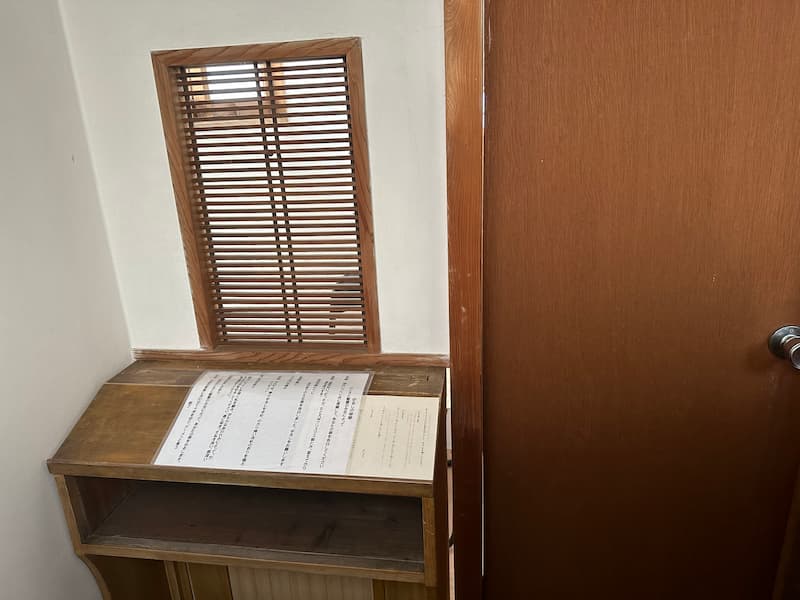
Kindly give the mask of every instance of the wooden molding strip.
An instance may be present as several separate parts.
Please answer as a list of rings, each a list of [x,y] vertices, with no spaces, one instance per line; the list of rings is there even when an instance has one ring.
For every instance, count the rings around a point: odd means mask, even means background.
[[[446,129],[450,331],[453,457],[453,497],[454,575],[457,600],[480,600],[482,596],[482,528],[483,392],[482,388],[483,284],[483,180],[484,0],[445,0]]]
[[[236,349],[194,350],[156,349],[132,349],[133,357],[138,360],[181,360],[271,364],[292,363],[325,366],[395,366],[418,367],[450,367],[449,355],[404,353],[369,353],[365,352],[355,353],[334,352],[274,351]]]

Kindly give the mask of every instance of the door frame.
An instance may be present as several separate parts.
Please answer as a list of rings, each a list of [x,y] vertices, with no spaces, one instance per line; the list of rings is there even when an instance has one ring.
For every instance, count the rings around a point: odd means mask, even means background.
[[[483,135],[484,59],[484,0],[444,0],[446,100],[447,188],[450,335],[453,465],[453,520],[455,592],[457,600],[481,600],[483,584],[483,395],[482,379],[483,363],[483,184],[484,144]]]

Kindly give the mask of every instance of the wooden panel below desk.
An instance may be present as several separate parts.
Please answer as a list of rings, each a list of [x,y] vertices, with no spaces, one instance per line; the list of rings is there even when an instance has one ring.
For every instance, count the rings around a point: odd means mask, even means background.
[[[427,588],[419,584],[408,584],[397,582],[379,581],[375,581],[373,585],[373,600],[428,600],[436,597],[436,591],[431,588]]]
[[[329,576],[277,570],[240,568],[231,567],[229,573],[233,600],[373,600],[371,580],[362,578]]]

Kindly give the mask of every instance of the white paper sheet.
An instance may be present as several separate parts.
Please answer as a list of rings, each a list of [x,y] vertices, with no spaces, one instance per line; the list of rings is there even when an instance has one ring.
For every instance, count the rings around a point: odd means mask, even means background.
[[[361,412],[347,472],[351,475],[429,480],[433,479],[435,451],[438,424],[439,398],[432,397],[385,396],[371,395],[364,398],[361,405]]]
[[[267,471],[346,474],[362,398],[371,375],[366,372],[297,372],[206,371],[192,387],[154,463],[160,465]]]

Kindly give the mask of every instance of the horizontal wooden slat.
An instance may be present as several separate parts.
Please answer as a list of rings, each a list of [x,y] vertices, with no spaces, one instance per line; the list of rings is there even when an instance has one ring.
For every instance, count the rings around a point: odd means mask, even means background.
[[[205,73],[186,73],[177,75],[176,80],[180,89],[197,87],[196,91],[206,89],[209,84],[230,83],[245,83],[257,80],[266,87],[271,82],[277,83],[284,81],[308,81],[318,79],[344,79],[346,75],[343,65],[338,65],[325,72],[314,72],[310,69],[303,73],[288,73],[279,74],[270,72],[266,69],[260,69],[242,70],[234,72],[218,71],[209,71]]]
[[[295,268],[295,264],[287,260],[284,264],[283,269],[277,268],[272,271],[260,270],[252,276],[244,277],[240,275],[231,275],[226,271],[215,266],[209,276],[212,282],[216,284],[227,283],[265,283],[277,281],[283,281],[291,272],[291,277],[298,282],[319,283],[319,284],[348,283],[361,282],[361,275],[356,272],[350,276],[334,273],[322,274],[298,272]]]
[[[292,314],[299,313],[307,318],[320,319],[327,319],[333,317],[344,318],[362,314],[358,309],[338,310],[340,309],[332,310],[329,308],[314,306],[305,306],[298,308],[296,307],[292,309]],[[268,317],[269,316],[276,316],[285,317],[286,313],[282,309],[278,310],[274,310],[267,308],[218,308],[214,311],[219,314],[224,315],[228,318],[250,318],[254,316]]]
[[[270,178],[266,177],[261,178],[251,177],[226,179],[222,178],[212,178],[194,183],[193,187],[206,190],[211,189],[245,190],[252,189],[276,189],[280,190],[289,189],[315,189],[322,188],[355,191],[352,180],[338,181],[319,181],[313,180],[305,182],[286,182],[284,176],[276,175]],[[340,175],[325,175],[326,179],[346,179]],[[292,179],[308,179],[314,176],[295,177]],[[260,181],[260,183],[240,183],[244,181]]]
[[[185,133],[189,134],[192,128],[197,139],[203,139],[224,134],[219,132],[253,130],[260,130],[263,126],[257,119],[253,119],[253,124],[220,125],[218,124],[208,123],[201,127],[195,125],[190,128],[188,124],[184,123]],[[297,129],[328,126],[336,126],[338,130],[343,125],[349,125],[348,118],[340,118],[334,119],[303,122],[281,123],[280,130],[290,132]]]
[[[343,66],[338,66],[336,71],[320,72],[290,73],[268,77],[262,76],[267,72],[263,69],[237,72],[208,72],[204,75],[196,74],[177,75],[178,84],[181,91],[188,87],[193,93],[202,93],[209,85],[246,83],[258,80],[262,86],[268,87],[270,82],[278,83],[285,81],[311,81],[319,79],[335,79],[339,80],[345,78],[345,72]],[[208,90],[214,92],[221,90]]]
[[[214,184],[221,182],[229,182],[237,185],[243,182],[261,182],[257,185],[281,187],[284,182],[294,183],[298,187],[310,184],[320,187],[327,185],[352,184],[353,173],[349,165],[335,168],[343,172],[330,172],[335,169],[326,169],[323,173],[312,168],[308,169],[310,173],[299,172],[291,175],[285,167],[282,171],[277,168],[270,169],[270,175],[265,167],[255,168],[249,168],[248,171],[257,171],[262,174],[257,175],[245,173],[241,174],[237,171],[231,171],[223,169],[211,171],[205,170],[200,177],[191,177],[191,187],[195,190],[200,190],[205,183]]]
[[[234,139],[234,141],[212,141],[197,145],[198,150],[203,150],[220,147],[230,147],[245,148],[269,145],[274,146],[278,145],[282,147],[287,146],[301,145],[310,144],[309,139],[316,143],[337,144],[349,144],[350,140],[349,135],[345,135],[337,134],[336,136],[322,137],[316,132],[311,131],[302,133],[290,136],[281,136],[279,140],[275,140],[275,135],[271,133],[256,133],[247,135],[248,138],[255,138],[244,141],[236,141],[236,137],[230,136],[223,139]],[[264,136],[270,138],[265,143]],[[238,139],[245,136],[238,135]]]
[[[202,149],[204,151],[197,151],[193,158],[201,162],[205,162],[208,157],[225,156],[241,157],[254,155],[263,157],[268,156],[272,157],[278,152],[283,156],[285,160],[296,160],[296,158],[286,158],[291,155],[318,154],[326,154],[327,157],[314,157],[313,160],[335,160],[350,159],[349,152],[349,147],[341,148],[337,146],[331,147],[323,147],[315,145],[311,145],[299,147],[289,146],[277,148],[271,145],[264,145],[258,150],[247,149],[239,150],[216,150],[211,147]]]
[[[272,247],[248,250],[244,251],[240,248],[232,249],[219,249],[214,254],[221,254],[230,259],[268,257],[272,255],[281,255],[286,251],[290,251],[296,254],[311,255],[313,259],[328,258],[336,259],[347,258],[356,258],[359,251],[358,246],[346,247],[335,246],[327,247],[304,248],[293,245],[287,250],[285,241],[283,247],[279,248]]]
[[[294,311],[284,314],[278,317],[255,319],[237,319],[227,318],[224,325],[229,328],[240,325],[247,325],[255,322],[257,325],[264,324],[274,323],[276,327],[283,326],[287,319],[296,319]],[[349,327],[361,327],[364,323],[364,319],[352,319],[336,317],[332,317],[329,319],[315,319],[303,318],[302,322],[304,326],[328,325],[334,322],[336,326]]]
[[[356,219],[352,214],[349,220],[336,219],[332,217],[327,217],[322,214],[313,218],[295,221],[287,215],[261,214],[250,213],[239,215],[221,215],[210,212],[198,215],[198,221],[210,230],[217,229],[237,229],[256,230],[271,229],[275,227],[286,227],[286,222],[290,222],[289,228],[293,231],[298,230],[303,235],[310,235],[315,230],[319,230],[318,233],[325,234],[325,230],[334,229],[356,233],[356,227],[352,222]],[[257,235],[256,231],[248,231],[247,235]],[[259,211],[259,213],[270,213],[274,211],[267,210]],[[308,232],[302,231],[307,229],[312,230]]]
[[[260,233],[259,239],[243,240],[241,235],[237,237],[230,235],[218,234],[222,237],[204,234],[202,242],[205,246],[223,251],[228,250],[231,254],[236,252],[241,253],[244,247],[249,246],[255,250],[262,248],[277,247],[281,254],[290,250],[289,245],[293,247],[317,242],[324,244],[336,241],[343,241],[353,244],[357,243],[354,235],[350,234],[346,237],[324,240],[302,237],[297,233],[282,233],[278,235],[267,236]],[[315,260],[320,258],[309,251],[308,253],[297,253],[304,255],[295,257],[299,266],[303,266],[299,261]],[[358,256],[337,256],[330,259],[345,262],[358,259]]]
[[[333,102],[326,106],[310,103],[304,106],[300,106],[293,104],[283,104],[272,107],[263,105],[219,107],[208,109],[200,109],[190,108],[181,112],[181,117],[186,121],[190,120],[194,123],[209,121],[256,121],[263,116],[271,121],[258,125],[266,135],[274,135],[276,125],[271,120],[272,118],[285,119],[296,117],[324,117],[336,115],[346,115],[349,108],[345,102]],[[309,111],[308,108],[314,108],[323,106],[323,110]],[[279,130],[282,123],[277,124]]]
[[[273,213],[277,211],[283,215],[291,214],[300,220],[313,220],[316,214],[330,213],[336,215],[353,217],[357,210],[354,190],[345,188],[337,190],[337,195],[342,202],[330,202],[328,197],[314,198],[306,198],[298,194],[294,196],[288,196],[284,190],[280,189],[245,193],[260,193],[261,199],[257,196],[249,196],[240,197],[233,194],[230,198],[206,197],[202,190],[197,189],[198,202],[193,203],[195,212],[216,214],[237,213],[255,213],[264,212]],[[316,192],[317,195],[323,195],[330,192],[324,190]],[[315,192],[309,189],[308,194],[313,196]],[[308,219],[299,219],[304,214]]]
[[[293,226],[298,226],[304,221],[347,221],[352,224],[354,218],[354,214],[326,214],[324,209],[316,208],[309,209],[307,210],[316,213],[311,215],[298,215],[281,207],[278,200],[274,207],[258,208],[208,209],[198,209],[202,214],[207,215],[207,219],[215,220],[223,215],[242,214],[250,216],[255,216],[259,214],[264,214],[264,218],[279,224],[285,224],[290,221]],[[230,227],[226,225],[219,225],[224,228]],[[312,222],[308,227],[314,226]],[[328,212],[334,212],[330,210]]]
[[[347,120],[336,120],[332,121],[304,123],[300,122],[294,123],[281,123],[278,130],[282,136],[291,137],[322,135],[340,135],[349,133]],[[263,135],[266,128],[269,136],[274,137],[274,127],[269,124],[265,127],[260,124],[251,127],[247,126],[241,126],[225,131],[226,127],[207,133],[198,131],[195,136],[196,142],[211,143],[218,139],[230,139],[259,137]],[[317,129],[320,127],[327,127],[327,129]]]
[[[259,112],[264,112],[265,116],[278,118],[277,124],[271,120],[258,124],[263,129],[273,130],[276,125],[280,128],[289,118],[331,116],[348,114],[350,106],[346,98],[326,105],[321,105],[317,103],[297,104],[297,100],[313,99],[317,96],[329,97],[325,93],[310,93],[291,97],[287,101],[276,104],[265,105],[251,100],[225,106],[202,105],[195,108],[195,102],[190,101],[178,111],[185,124],[214,120],[227,121],[236,120],[238,113],[256,111],[255,115],[241,115],[241,118],[256,120],[260,118]]]
[[[358,240],[346,239],[330,239],[326,240],[312,239],[308,239],[301,242],[296,239],[296,244],[309,245],[337,245],[351,246],[358,243]],[[256,240],[249,242],[242,242],[234,240],[224,242],[223,246],[250,246],[258,248],[263,245]],[[242,252],[242,247],[237,250]]]
[[[259,115],[248,115],[236,116],[232,115],[222,119],[216,116],[196,117],[183,117],[187,120],[191,120],[194,124],[198,123],[212,125],[216,122],[222,121],[229,122],[233,124],[241,124],[240,121],[249,121],[253,123],[259,122]],[[295,112],[289,113],[285,110],[277,116],[285,118],[322,117],[348,115],[350,111],[345,108],[340,110],[325,110],[309,112]]]
[[[353,196],[353,190],[351,189],[313,187],[305,190],[291,189],[290,191],[280,190],[280,196],[285,197],[322,197],[317,201],[320,203],[325,203],[327,198],[343,196]],[[242,198],[264,196],[272,195],[275,187],[281,187],[276,185],[271,192],[245,191],[229,188],[224,191],[220,191],[220,188],[216,188],[211,191],[206,191],[205,188],[197,191],[207,200],[211,200],[221,198]]]
[[[280,268],[286,268],[288,261],[283,259],[277,261],[264,259],[235,259],[222,258],[220,263],[209,263],[207,270],[228,274],[238,275],[253,272],[246,269],[272,269],[272,272],[278,272]],[[341,262],[328,262],[319,260],[312,263],[307,262],[301,263],[296,262],[290,263],[298,274],[303,274],[319,276],[339,276],[346,274],[358,275],[361,273],[359,263],[342,264]]]
[[[301,338],[305,341],[310,342],[348,342],[361,344],[365,343],[363,336],[345,335],[323,335],[319,334],[298,336],[276,335],[271,335],[267,333],[248,334],[244,333],[235,333],[237,334],[225,335],[222,337],[229,342],[236,340],[251,340],[255,342],[267,340],[283,340],[289,337]]]
[[[222,224],[214,222],[210,223],[202,219],[200,220],[205,238],[215,244],[222,245],[233,239],[250,239],[254,242],[265,244],[289,242],[293,240],[297,243],[308,237],[335,236],[339,237],[348,236],[355,240],[357,233],[350,223],[293,223],[287,224],[281,220],[277,221],[254,221]]]
[[[335,157],[327,156],[314,157],[294,156],[288,157],[284,156],[283,161],[284,165],[299,162],[303,163],[308,162],[319,163],[311,168],[315,169],[327,166],[334,168],[343,168],[348,165],[352,164],[352,157],[348,156],[339,156]],[[265,162],[263,158],[235,158],[207,160],[197,160],[194,156],[191,160],[192,166],[201,168],[206,165],[239,165],[259,163],[262,164]]]
[[[210,276],[213,281],[222,282],[253,283],[273,281],[278,276],[277,271],[266,271],[260,263],[252,263],[256,270],[250,272],[251,277],[238,277],[230,276],[226,263],[219,263],[210,267],[213,271]],[[295,276],[298,281],[303,281],[321,283],[331,283],[345,281],[356,281],[360,276],[358,272],[353,272],[352,277],[334,273],[335,277],[323,277],[319,275],[309,274],[303,271],[296,271]],[[293,262],[283,257],[283,253],[272,256],[265,256],[261,255],[253,259],[261,261],[266,260],[276,260],[286,269],[290,268],[295,269],[307,265],[303,263]],[[324,259],[324,256],[313,256],[314,260]],[[275,272],[275,277],[271,278],[264,276]],[[292,254],[291,248],[285,250],[285,254]],[[237,260],[243,257],[230,257]]]
[[[352,174],[353,170],[352,164],[290,165],[281,162],[280,170],[286,178],[294,173],[302,173],[303,178],[318,176],[326,171],[330,172],[335,171],[339,174],[335,176],[348,176]],[[217,174],[233,174],[237,175],[241,173],[256,172],[264,173],[268,170],[264,165],[256,167],[243,167],[225,168],[219,167],[207,168],[211,166],[206,164],[203,167],[203,173],[210,176]],[[189,165],[193,171],[193,179],[196,179],[198,172],[198,167],[195,165]],[[279,166],[272,166],[268,169],[273,172],[279,170]]]
[[[269,92],[282,92],[284,93],[295,90],[316,89],[330,89],[327,95],[337,96],[346,94],[346,81],[344,77],[339,76],[332,78],[336,81],[328,82],[288,83],[275,84],[269,87]],[[221,94],[256,92],[257,88],[253,86],[220,89],[216,90],[198,90],[184,89],[189,86],[183,83],[178,90],[178,94],[184,97],[196,95],[202,96],[206,96],[210,93]],[[338,91],[341,88],[342,92]]]
[[[309,131],[290,136],[276,136],[271,133],[265,132],[249,135],[249,140],[220,141],[210,141],[202,140],[206,143],[197,144],[197,151],[202,152],[211,151],[215,148],[240,148],[244,149],[281,147],[308,146],[315,147],[319,144],[325,144],[333,147],[343,144],[350,145],[350,139],[348,135],[335,135],[321,136],[312,131]]]
[[[287,175],[284,170],[278,174],[270,176],[264,175],[260,176],[248,175],[241,176],[229,175],[223,170],[211,172],[206,171],[201,178],[192,177],[192,186],[196,188],[208,183],[214,184],[227,182],[237,184],[241,182],[255,182],[263,185],[275,180],[297,182],[293,185],[302,186],[310,184],[317,185],[335,185],[342,184],[353,185],[351,169],[344,173],[312,173],[292,175]],[[327,180],[340,180],[346,180],[340,182]],[[271,171],[278,172],[278,168]],[[223,178],[217,175],[224,175]]]
[[[335,304],[328,300],[317,300],[310,299],[306,300],[302,300],[296,303],[297,304],[312,306],[316,305],[320,307],[327,307],[328,310],[334,311],[337,306],[348,307],[352,308],[357,307],[361,309],[364,305],[353,301],[348,301],[344,300]],[[251,305],[255,307],[259,305],[269,305],[277,307],[285,304],[289,301],[281,297],[280,299],[247,299],[246,301],[242,299],[229,299],[226,304],[236,304]]]
[[[274,196],[259,200],[245,200],[233,199],[229,201],[209,202],[207,206],[198,203],[193,206],[193,211],[210,219],[214,215],[223,216],[227,215],[234,216],[238,214],[249,215],[263,214],[284,223],[287,219],[294,221],[339,220],[333,217],[348,217],[352,220],[357,212],[354,201],[330,204],[326,201],[295,204],[288,202],[279,193]]]
[[[235,245],[239,246],[252,244],[256,246],[260,244],[271,244],[280,240],[276,238],[284,238],[289,237],[297,243],[313,243],[315,239],[320,237],[331,238],[331,241],[336,241],[332,238],[345,238],[355,240],[356,230],[340,231],[307,231],[292,227],[291,232],[283,231],[269,233],[252,233],[244,234],[250,238],[250,242],[233,239],[228,240],[224,238],[241,238],[243,234],[227,233],[209,233],[210,227],[204,225],[203,230],[203,234],[207,241],[225,246],[230,246]]]
[[[340,73],[344,70],[345,65],[344,60],[328,64],[298,64],[291,66],[285,65],[279,66],[275,65],[270,69],[257,61],[247,64],[243,64],[230,68],[209,70],[205,67],[201,67],[202,71],[186,71],[176,73],[176,80],[180,82],[192,82],[197,79],[201,79],[225,75],[226,76],[258,73],[258,74],[270,72],[275,76],[279,73],[300,72],[328,70],[334,70]],[[255,63],[259,66],[253,69]]]
[[[340,324],[333,320],[321,327],[308,327],[306,322],[301,322],[289,314],[283,323],[276,323],[268,327],[252,326],[231,326],[229,321],[218,329],[228,335],[249,334],[266,334],[285,335],[291,329],[295,335],[306,337],[310,335],[326,335],[337,336],[341,338],[356,339],[352,336],[358,336],[363,329],[363,323],[355,326],[347,326]]]
[[[322,300],[349,303],[360,303],[360,289],[351,290],[345,289],[340,290],[333,285],[329,288],[319,291],[311,291],[306,288],[293,288],[291,294],[295,300],[312,300],[316,303]],[[259,288],[253,287],[234,290],[229,289],[221,290],[216,286],[212,293],[216,298],[224,300],[243,299],[258,299],[262,300],[275,299],[282,300],[286,296],[277,288]]]
[[[344,280],[349,286],[354,282],[360,282],[360,278],[356,277],[352,278],[346,278],[332,277],[324,278],[320,277],[308,278],[302,278],[287,274],[268,278],[261,276],[254,278],[236,278],[212,277],[212,281],[217,285],[221,287],[225,284],[258,284],[273,283],[281,285],[285,285],[288,278],[290,285],[310,284],[317,286],[329,286],[332,284],[341,284]]]
[[[194,206],[194,211],[202,214],[247,212],[248,211],[277,213],[282,220],[289,214],[293,219],[310,213],[310,220],[314,220],[314,215],[325,211],[335,215],[344,212],[356,212],[355,201],[338,203],[331,206],[320,206],[320,203],[288,203],[278,194],[273,198],[262,200],[251,200],[247,201],[237,200],[214,202],[208,202],[205,206],[199,203]],[[261,208],[265,206],[269,208]]]
[[[362,285],[323,284],[302,285],[298,282],[293,282],[287,274],[286,281],[273,284],[224,284],[220,282],[215,283],[215,293],[222,297],[234,297],[229,294],[245,294],[249,296],[256,296],[290,290],[293,298],[300,297],[339,297],[358,298],[362,292]]]

